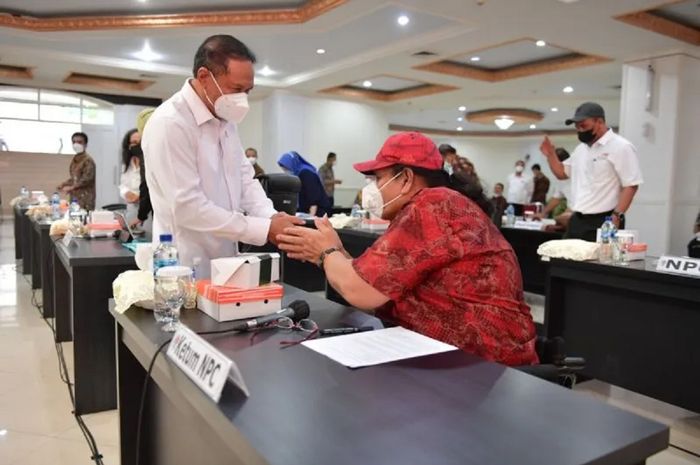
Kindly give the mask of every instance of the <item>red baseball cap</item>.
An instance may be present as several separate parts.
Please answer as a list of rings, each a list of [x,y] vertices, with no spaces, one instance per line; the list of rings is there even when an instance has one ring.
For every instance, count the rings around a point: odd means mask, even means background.
[[[372,173],[378,170],[396,165],[401,165],[426,169],[431,170],[440,170],[443,166],[443,160],[437,148],[431,139],[420,133],[416,132],[405,132],[390,136],[385,142],[376,156],[374,160],[354,164],[353,167],[358,171],[364,174]]]

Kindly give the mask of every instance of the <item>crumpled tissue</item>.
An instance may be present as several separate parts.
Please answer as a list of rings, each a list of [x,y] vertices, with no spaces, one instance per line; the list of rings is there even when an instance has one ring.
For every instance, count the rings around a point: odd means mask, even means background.
[[[154,306],[154,279],[151,271],[141,270],[131,270],[121,273],[113,282],[113,294],[115,302],[115,311],[121,314],[133,305],[152,310]]]
[[[539,246],[537,252],[545,260],[552,258],[560,258],[579,261],[592,260],[598,259],[598,254],[599,244],[578,239],[563,239],[559,240],[551,240],[544,243]]]

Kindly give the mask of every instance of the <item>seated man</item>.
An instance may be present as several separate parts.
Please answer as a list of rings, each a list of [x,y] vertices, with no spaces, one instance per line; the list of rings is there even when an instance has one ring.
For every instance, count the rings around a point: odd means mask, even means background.
[[[353,306],[368,311],[376,311],[376,316],[488,359],[509,365],[537,364],[535,349],[535,329],[528,307],[524,302],[520,270],[513,250],[478,204],[462,193],[447,187],[447,177],[442,169],[443,162],[433,142],[421,134],[413,132],[390,136],[373,161],[356,164],[355,169],[375,179],[363,189],[363,205],[379,216],[391,222],[389,229],[360,258],[354,259],[345,252],[337,234],[326,219],[316,220],[317,229],[290,227],[278,236],[280,247],[289,257],[319,264],[324,270],[330,284]]]

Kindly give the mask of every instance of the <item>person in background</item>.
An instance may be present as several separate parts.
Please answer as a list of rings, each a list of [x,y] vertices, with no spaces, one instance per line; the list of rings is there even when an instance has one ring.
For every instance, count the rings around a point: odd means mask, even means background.
[[[539,362],[535,350],[536,333],[530,311],[524,300],[521,275],[517,259],[511,247],[481,208],[464,194],[448,187],[449,181],[443,169],[443,160],[432,141],[419,132],[395,134],[387,139],[374,160],[354,165],[355,169],[373,179],[363,193],[374,213],[391,222],[387,231],[358,258],[353,259],[343,248],[343,244],[327,218],[315,220],[317,229],[297,227],[288,228],[280,238],[280,249],[286,251],[289,257],[315,263],[323,269],[330,284],[354,307],[374,313],[378,317],[488,359],[508,365],[527,365]]]
[[[275,243],[277,235],[289,226],[304,223],[300,219],[274,210],[261,185],[254,177],[254,170],[244,155],[237,125],[242,122],[249,109],[247,96],[254,86],[254,55],[246,45],[230,35],[216,35],[207,38],[198,48],[193,61],[193,77],[186,80],[181,90],[157,108],[149,120],[143,134],[142,146],[145,158],[146,177],[154,214],[153,229],[154,247],[162,233],[172,233],[181,264],[191,266],[195,258],[201,259],[201,278],[210,277],[210,259],[234,256],[238,251],[238,242],[261,246],[269,240]]]
[[[515,172],[509,175],[508,180],[508,192],[506,197],[508,204],[513,205],[515,211],[515,215],[523,215],[524,205],[530,202],[534,189],[534,183],[532,178],[524,174],[525,163],[522,159],[515,162]]]
[[[138,154],[133,152],[134,147],[140,144],[140,133],[135,128],[128,131],[125,135],[122,142],[122,157],[123,171],[120,178],[119,192],[121,197],[127,204],[127,217],[131,221],[137,214],[139,203],[139,190],[141,182],[141,158]]]
[[[245,155],[247,159],[254,168],[254,177],[257,177],[261,175],[265,174],[264,170],[258,163],[258,151],[254,148],[250,147],[245,150]]]
[[[58,190],[76,200],[83,209],[90,211],[95,209],[96,191],[96,168],[94,160],[86,151],[88,140],[88,136],[84,133],[80,132],[76,132],[71,137],[73,148],[76,154],[73,158],[70,164],[69,169],[70,178],[57,186]]]
[[[135,219],[133,219],[130,226],[133,228],[141,228],[147,220],[152,212],[152,207],[149,190],[147,184],[145,170],[145,162],[140,142],[130,149],[132,154],[140,159],[140,177],[139,194],[138,211]],[[137,115],[136,124],[138,133],[142,135],[145,129],[146,123],[155,110],[155,108],[148,108],[143,110]]]
[[[343,182],[335,178],[334,169],[333,169],[337,162],[337,155],[333,152],[329,152],[327,156],[327,160],[318,170],[318,174],[324,186],[325,191],[331,203],[331,207],[335,204],[334,199],[334,194],[335,186],[340,184]]]
[[[443,161],[443,169],[450,175],[454,173],[455,169],[458,159],[457,153],[455,148],[449,144],[441,144],[438,149],[439,152],[442,157]]]
[[[287,152],[279,157],[278,164],[286,173],[296,176],[301,180],[301,190],[299,194],[299,200],[298,211],[320,217],[331,213],[332,206],[319,176],[315,167],[296,152]]]
[[[625,227],[625,213],[629,208],[637,191],[643,180],[635,147],[628,141],[607,127],[604,109],[597,103],[587,102],[577,108],[573,117],[564,122],[568,125],[575,124],[580,143],[568,159],[563,162],[559,161],[554,146],[547,136],[543,139],[540,149],[547,158],[550,167],[555,176],[562,180],[571,179],[571,208],[573,212],[567,231],[566,237],[595,241],[597,228],[602,225],[606,217],[611,216],[614,223],[620,230]]]
[[[689,243],[687,247],[688,249],[688,256],[692,258],[700,258],[700,211],[696,218],[693,230],[695,236]]]
[[[504,214],[508,204],[504,196],[503,197],[504,185],[500,182],[495,184],[494,189],[494,194],[491,198],[490,201],[493,206],[493,211],[492,218],[495,224],[500,225],[502,217]]]
[[[550,181],[548,177],[542,173],[540,164],[534,164],[532,167],[533,176],[534,188],[531,198],[531,203],[539,202],[545,204],[547,200],[547,194],[549,190],[550,186]]]
[[[550,214],[554,218],[555,218],[568,210],[568,205],[571,201],[571,185],[570,180],[559,180],[556,184],[552,197],[546,205],[541,213],[535,214],[538,219],[548,218]],[[564,149],[560,147],[555,149],[555,152],[560,162],[563,162],[570,157],[569,153]]]

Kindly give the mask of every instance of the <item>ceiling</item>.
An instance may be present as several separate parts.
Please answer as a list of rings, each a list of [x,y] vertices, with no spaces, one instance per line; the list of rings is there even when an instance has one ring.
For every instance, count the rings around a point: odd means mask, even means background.
[[[144,90],[127,92],[136,96],[165,98],[176,92],[191,73],[191,63],[196,48],[209,34],[230,33],[245,42],[258,56],[257,70],[269,67],[274,74],[267,76],[258,75],[252,97],[260,99],[279,88],[309,96],[328,98],[322,91],[341,86],[362,87],[364,80],[373,80],[373,89],[391,91],[428,84],[454,89],[433,94],[381,102],[365,99],[357,92],[345,98],[383,108],[391,124],[445,130],[461,127],[466,131],[498,130],[494,127],[456,121],[464,113],[457,110],[463,104],[467,112],[490,108],[524,108],[544,113],[544,119],[536,125],[538,129],[555,130],[564,129],[563,121],[581,101],[596,100],[605,105],[610,123],[617,126],[623,61],[674,51],[684,51],[700,57],[700,47],[616,20],[616,16],[653,9],[691,24],[698,23],[698,1],[628,0],[581,0],[571,3],[554,0],[396,0],[310,0],[304,1],[262,0],[143,0],[64,0],[55,3],[42,0],[3,0],[0,11],[40,18],[90,17],[115,15],[135,17],[152,14],[225,11],[236,25],[201,25],[149,28],[142,25],[111,29],[83,30],[76,21],[65,31],[39,32],[12,27],[0,27],[0,65],[27,66],[33,68],[34,79],[2,78],[3,83],[91,92],[128,93],[62,82],[71,72],[155,82]],[[487,70],[562,56],[571,53],[600,57],[609,61],[489,82],[415,68],[444,59]],[[145,40],[159,57],[148,63],[133,55],[144,47]],[[318,13],[301,19],[286,14],[314,7]],[[401,14],[411,21],[403,27],[396,22]],[[545,40],[546,47],[535,47],[534,40]],[[255,18],[245,12],[250,9],[260,10]],[[567,95],[561,90],[570,85],[575,90]],[[217,21],[225,17],[211,14],[207,18]],[[414,56],[424,50],[435,55]],[[480,56],[480,62],[470,61],[471,56]],[[515,124],[513,130],[528,130]]]

